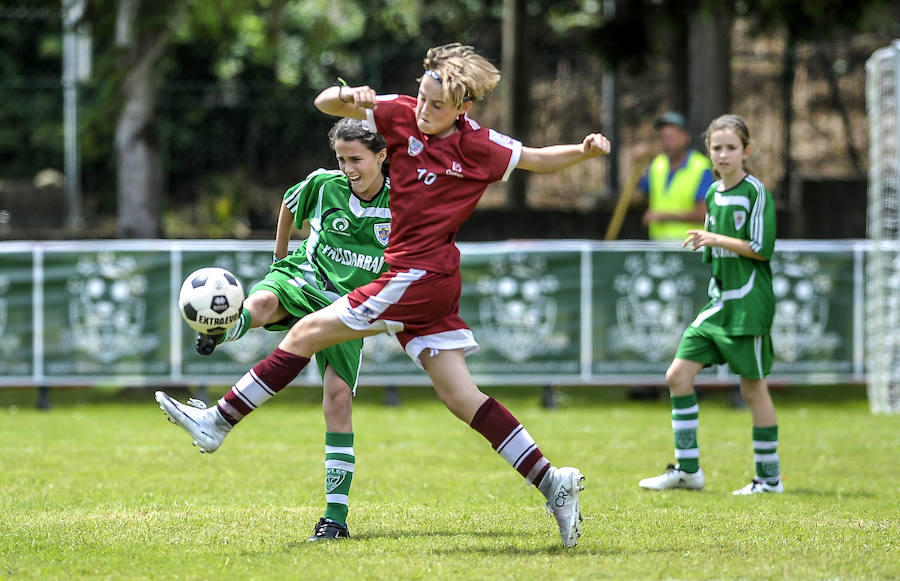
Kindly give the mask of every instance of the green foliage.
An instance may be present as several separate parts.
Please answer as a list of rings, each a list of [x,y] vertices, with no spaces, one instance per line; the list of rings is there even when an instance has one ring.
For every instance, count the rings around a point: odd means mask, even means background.
[[[825,0],[817,2],[809,2],[802,0],[739,0],[735,3],[738,14],[751,18],[761,30],[770,30],[775,26],[782,26],[788,29],[795,38],[815,40],[824,38],[837,32],[879,31],[896,33],[900,31],[898,20],[900,13],[896,4],[882,0]]]
[[[516,414],[553,462],[577,465],[587,476],[583,497],[584,535],[575,550],[562,549],[553,519],[545,513],[539,493],[528,487],[479,435],[451,416],[428,388],[400,389],[401,407],[384,408],[381,390],[362,387],[354,405],[357,465],[350,498],[351,540],[337,544],[309,544],[304,541],[324,508],[321,391],[291,387],[238,425],[218,452],[200,455],[183,432],[165,421],[147,389],[60,390],[52,392],[53,411],[33,410],[34,390],[0,390],[0,577],[15,579],[127,578],[132,579],[294,579],[326,576],[353,579],[525,579],[546,577],[589,579],[885,579],[900,576],[896,556],[900,543],[896,456],[900,416],[871,416],[861,388],[792,388],[775,392],[781,428],[780,454],[788,491],[778,496],[734,498],[731,493],[753,474],[749,412],[728,407],[726,392],[707,393],[701,399],[701,447],[708,486],[703,492],[672,491],[657,493],[638,490],[637,480],[659,472],[672,455],[668,402],[626,402],[623,390],[604,388],[562,389],[559,410],[540,409],[535,387],[490,390]]]
[[[51,90],[60,86],[61,72],[60,22],[53,13],[37,5],[0,19],[0,104],[0,159],[4,160],[1,179],[29,179],[40,170],[48,167],[61,169],[63,157],[62,144],[62,102],[60,94]]]

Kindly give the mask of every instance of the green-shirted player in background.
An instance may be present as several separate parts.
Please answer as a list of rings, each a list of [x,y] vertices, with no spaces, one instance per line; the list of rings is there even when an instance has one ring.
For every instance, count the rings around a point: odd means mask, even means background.
[[[278,220],[273,263],[267,276],[252,288],[237,324],[220,336],[198,335],[196,349],[202,355],[210,355],[218,344],[239,339],[251,328],[262,326],[273,331],[286,330],[302,317],[328,305],[340,296],[375,279],[387,268],[383,256],[390,234],[389,182],[384,164],[387,154],[385,140],[380,134],[372,133],[364,121],[343,118],[330,130],[329,139],[340,170],[316,170],[285,193]],[[356,390],[361,355],[362,339],[335,345],[315,355],[323,380],[323,411],[326,425],[325,448],[325,470],[326,509],[309,541],[349,537],[347,525],[348,496],[355,465],[352,422],[352,398]],[[182,426],[193,421],[191,409],[158,390],[155,398],[172,421]],[[247,389],[248,398],[233,401],[224,396],[217,404],[218,411],[237,421],[257,406],[252,399],[253,389]],[[292,254],[288,248],[293,227],[301,228],[304,222],[309,222],[309,235]],[[223,439],[212,436],[194,441],[202,452],[212,453]],[[220,417],[223,434],[231,429],[231,423]],[[192,405],[200,406],[204,404],[191,400]]]
[[[706,193],[707,212],[704,230],[688,230],[684,246],[703,250],[703,261],[713,264],[709,291],[710,301],[685,331],[675,357],[666,374],[671,399],[676,465],[670,465],[662,475],[641,480],[640,487],[657,490],[677,488],[702,489],[705,481],[699,462],[699,448],[697,442],[698,406],[693,384],[695,377],[707,365],[727,363],[740,378],[741,393],[751,410],[753,422],[752,437],[756,476],[749,484],[735,491],[735,495],[783,492],[777,448],[778,443],[776,414],[765,377],[770,373],[774,356],[770,333],[775,307],[770,264],[776,237],[776,212],[771,195],[758,179],[749,174],[746,164],[750,151],[748,127],[740,117],[729,114],[716,118],[706,131],[706,145],[718,179]]]

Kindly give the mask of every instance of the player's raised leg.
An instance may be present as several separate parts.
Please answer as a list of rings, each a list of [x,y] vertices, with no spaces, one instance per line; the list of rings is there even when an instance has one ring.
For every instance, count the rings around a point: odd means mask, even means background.
[[[194,445],[198,447],[202,453],[212,453],[219,447],[232,427],[218,411],[215,407],[209,408],[200,400],[192,398],[188,400],[188,405],[183,404],[162,391],[155,391],[155,399],[170,421],[181,427],[192,436]]]
[[[243,376],[232,387],[213,407],[207,407],[198,400],[192,400],[190,406],[181,403],[161,391],[155,393],[156,400],[171,421],[184,429],[194,438],[194,445],[198,446],[201,452],[211,453],[218,449],[232,427],[247,415],[268,400],[291,382],[308,363],[309,359],[276,348],[267,358],[261,361]]]
[[[195,350],[201,355],[210,355],[219,344],[237,340],[244,336],[250,329],[281,320],[289,314],[281,304],[277,295],[270,290],[259,288],[264,283],[259,283],[243,303],[240,314],[235,324],[222,334],[210,334],[198,333],[195,344]]]

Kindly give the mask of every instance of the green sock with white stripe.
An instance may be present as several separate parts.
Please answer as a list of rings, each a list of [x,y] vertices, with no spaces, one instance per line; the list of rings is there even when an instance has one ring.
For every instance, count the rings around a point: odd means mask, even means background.
[[[699,470],[699,449],[697,441],[697,434],[699,410],[696,393],[683,396],[671,396],[672,414],[672,424],[675,448],[675,456],[679,468],[685,472],[694,473]]]
[[[777,484],[780,479],[780,465],[777,452],[778,438],[778,427],[776,425],[767,427],[753,427],[752,433],[755,465],[757,479],[773,485]]]
[[[234,326],[233,326],[226,331],[224,341],[234,341],[245,335],[250,328],[251,322],[251,312],[246,308],[242,308],[242,312]]]
[[[325,477],[326,509],[323,517],[345,525],[349,509],[348,500],[355,464],[355,456],[353,448],[354,433],[344,433],[326,432],[325,443]]]

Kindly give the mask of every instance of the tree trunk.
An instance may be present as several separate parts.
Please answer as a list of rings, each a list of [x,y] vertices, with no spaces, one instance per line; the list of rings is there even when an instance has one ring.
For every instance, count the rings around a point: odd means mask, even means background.
[[[161,235],[161,172],[155,121],[157,65],[170,36],[168,29],[163,27],[154,31],[142,29],[139,34],[136,28],[141,20],[141,0],[120,0],[118,7],[116,26],[116,44],[123,49],[122,65],[125,72],[121,89],[124,103],[116,125],[115,142],[117,166],[118,236],[122,238],[155,238]]]
[[[527,2],[523,0],[504,0],[503,31],[502,45],[503,73],[506,82],[503,117],[504,123],[510,135],[526,144],[529,137],[531,108],[529,63],[531,54],[528,38],[528,21]],[[527,172],[519,170],[512,173],[508,181],[507,206],[512,209],[525,209],[527,205]]]
[[[692,145],[701,151],[705,151],[703,133],[710,122],[715,118],[729,111],[731,104],[731,45],[730,41],[733,15],[730,3],[714,1],[697,1],[690,4],[688,19],[689,30],[688,47],[688,86],[689,90],[688,107],[688,126],[692,136]]]
[[[682,0],[670,0],[664,5],[668,19],[664,34],[664,44],[669,64],[669,80],[667,109],[679,112],[687,116],[688,110],[689,79],[688,52],[688,8]]]

